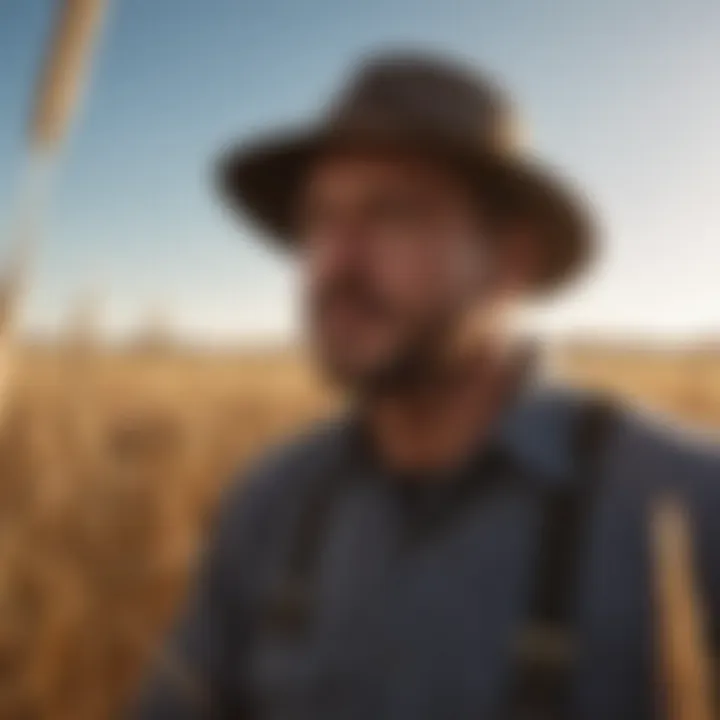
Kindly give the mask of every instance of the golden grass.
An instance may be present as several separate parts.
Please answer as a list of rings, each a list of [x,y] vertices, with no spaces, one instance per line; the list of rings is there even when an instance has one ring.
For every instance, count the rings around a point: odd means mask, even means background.
[[[29,348],[22,351],[0,443],[0,718],[99,720],[110,717],[134,688],[182,593],[220,488],[246,458],[314,416],[326,413],[332,401],[293,354],[216,355],[164,352],[115,354],[72,345],[54,350]],[[584,349],[562,355],[563,371],[583,382],[638,397],[666,411],[708,427],[720,427],[720,354],[709,351],[658,353]]]

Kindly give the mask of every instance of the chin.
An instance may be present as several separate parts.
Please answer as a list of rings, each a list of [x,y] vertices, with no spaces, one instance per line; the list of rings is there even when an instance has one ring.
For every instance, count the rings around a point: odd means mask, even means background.
[[[384,367],[371,363],[360,363],[355,359],[349,359],[325,356],[320,359],[321,368],[326,377],[334,383],[349,389],[361,389],[375,384],[379,378],[385,374]]]
[[[361,385],[368,382],[378,374],[383,374],[386,363],[383,358],[373,357],[367,352],[367,348],[362,349],[366,352],[361,352],[349,344],[343,345],[316,344],[314,353],[317,364],[322,373],[330,380],[337,384],[349,386]]]
[[[328,379],[335,384],[347,390],[361,394],[392,393],[403,389],[418,375],[412,370],[415,363],[405,358],[397,356],[390,356],[361,360],[357,355],[351,356],[336,354],[325,354],[320,357],[321,368]]]

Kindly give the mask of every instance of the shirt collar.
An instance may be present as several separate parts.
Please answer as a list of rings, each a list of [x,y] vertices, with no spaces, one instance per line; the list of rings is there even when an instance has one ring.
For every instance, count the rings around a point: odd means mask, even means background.
[[[524,471],[524,477],[544,487],[556,487],[571,481],[574,467],[573,428],[579,403],[578,392],[558,384],[544,357],[540,359],[534,351],[529,358],[521,378],[520,386],[497,421],[489,443],[486,438],[483,444],[484,448],[496,448],[506,455]],[[357,412],[351,412],[343,424],[352,454],[355,461],[368,461],[372,455]]]

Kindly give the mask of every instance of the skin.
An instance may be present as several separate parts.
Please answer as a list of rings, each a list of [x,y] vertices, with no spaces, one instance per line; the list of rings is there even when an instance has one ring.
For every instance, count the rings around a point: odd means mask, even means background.
[[[530,235],[517,224],[490,228],[481,200],[462,179],[442,164],[416,156],[364,153],[332,153],[318,159],[309,173],[299,203],[298,223],[299,255],[311,338],[319,360],[329,375],[361,397],[380,447],[397,466],[424,468],[446,465],[456,460],[477,435],[478,427],[489,426],[496,416],[511,375],[508,348],[512,346],[513,320],[532,276],[533,255]]]

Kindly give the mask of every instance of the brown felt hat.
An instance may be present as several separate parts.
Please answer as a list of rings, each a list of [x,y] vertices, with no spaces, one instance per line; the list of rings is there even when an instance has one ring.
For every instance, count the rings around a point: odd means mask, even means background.
[[[531,221],[538,231],[542,262],[535,289],[538,293],[552,290],[575,275],[586,265],[593,251],[595,230],[592,214],[586,200],[554,171],[538,162],[519,145],[511,103],[499,87],[485,77],[449,60],[421,54],[381,56],[364,63],[318,124],[284,131],[231,148],[221,159],[219,180],[222,194],[233,207],[245,213],[276,241],[286,246],[292,246],[296,198],[308,167],[319,154],[336,149],[370,149],[419,153],[443,159],[465,174],[478,190],[479,202]]]

